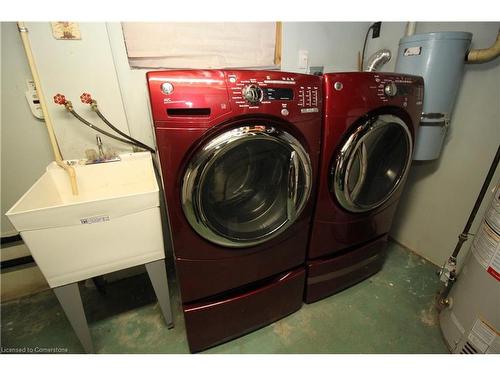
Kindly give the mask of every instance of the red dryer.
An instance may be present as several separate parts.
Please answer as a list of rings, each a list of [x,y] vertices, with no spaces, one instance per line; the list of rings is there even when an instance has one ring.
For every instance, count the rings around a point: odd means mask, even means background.
[[[199,351],[236,337],[268,324],[299,309],[302,303],[305,278],[305,259],[314,203],[313,194],[318,167],[321,137],[321,77],[274,71],[231,70],[151,71],[147,75],[151,106],[172,236],[177,276],[179,282],[188,340],[191,351]]]
[[[327,74],[323,75],[324,109],[322,149],[317,198],[308,252],[305,302],[310,303],[335,293],[377,272],[383,264],[383,252],[396,208],[411,163],[414,140],[422,111],[423,93],[423,81],[421,77],[396,74],[358,72]]]

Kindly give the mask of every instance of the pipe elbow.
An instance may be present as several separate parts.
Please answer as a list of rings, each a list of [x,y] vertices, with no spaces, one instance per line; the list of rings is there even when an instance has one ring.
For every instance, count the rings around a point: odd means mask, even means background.
[[[488,62],[493,60],[499,56],[500,56],[500,30],[499,30],[496,41],[491,47],[484,49],[474,49],[469,51],[466,57],[466,62],[475,64]]]

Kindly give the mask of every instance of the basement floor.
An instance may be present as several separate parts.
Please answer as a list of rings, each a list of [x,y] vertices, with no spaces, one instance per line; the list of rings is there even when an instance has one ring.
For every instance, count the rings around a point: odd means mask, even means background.
[[[301,310],[277,322],[239,338],[210,349],[203,353],[422,353],[449,353],[442,338],[433,301],[441,285],[436,275],[437,267],[393,242],[390,241],[385,265],[379,273],[356,285],[335,295],[310,305],[304,304]],[[188,353],[183,317],[180,309],[178,292],[174,279],[171,285],[172,302],[176,328],[168,330],[165,325],[148,278],[145,273],[108,284],[104,296],[94,288],[82,286],[81,291],[96,353]],[[48,290],[31,296],[1,304],[1,344],[3,353],[10,348],[30,348],[36,351],[57,348],[58,352],[83,353],[82,348],[52,291]]]

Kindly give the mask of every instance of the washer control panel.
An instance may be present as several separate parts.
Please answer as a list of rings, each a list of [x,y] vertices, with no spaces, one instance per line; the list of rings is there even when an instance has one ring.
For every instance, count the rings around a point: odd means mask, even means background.
[[[318,87],[314,86],[301,86],[299,89],[299,106],[304,107],[304,109],[309,108],[314,108],[318,106]]]
[[[384,86],[384,94],[389,97],[393,97],[396,96],[398,91],[395,83],[391,81]]]
[[[237,108],[252,110],[262,110],[268,107],[278,106],[281,108],[279,112],[284,117],[288,116],[293,112],[300,114],[319,113],[321,105],[321,81],[319,77],[300,74],[279,72],[263,71],[247,71],[227,71],[227,80],[231,103]]]
[[[242,92],[243,97],[248,103],[252,104],[256,104],[260,103],[264,101],[285,100],[293,100],[294,96],[293,90],[288,88],[279,88],[265,87],[263,88],[255,84],[251,84],[243,87]]]
[[[242,95],[245,100],[250,104],[256,104],[261,103],[264,97],[264,92],[258,85],[254,84],[250,84],[243,87],[242,91]]]
[[[316,121],[321,118],[322,110],[322,80],[319,76],[268,70],[244,70],[240,69],[216,70],[176,70],[147,72],[147,76],[151,107],[155,121],[167,124],[190,124],[189,126],[206,126],[206,124],[224,117],[263,115],[285,119],[289,122],[302,121]]]

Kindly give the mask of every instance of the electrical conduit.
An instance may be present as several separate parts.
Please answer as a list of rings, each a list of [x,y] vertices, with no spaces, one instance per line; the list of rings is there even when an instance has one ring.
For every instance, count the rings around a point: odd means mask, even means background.
[[[66,171],[70,179],[71,187],[73,195],[78,195],[78,189],[75,171],[73,167],[66,164],[63,160],[54,132],[52,124],[43,94],[38,73],[32,52],[30,42],[28,36],[28,30],[26,27],[24,22],[17,22],[18,27],[30,68],[37,92],[48,133],[54,155],[55,161],[58,165]]]

